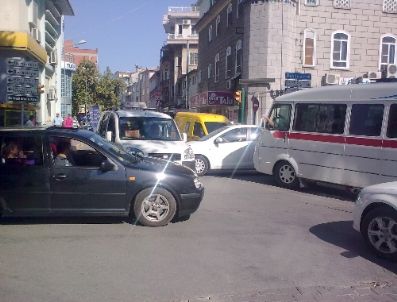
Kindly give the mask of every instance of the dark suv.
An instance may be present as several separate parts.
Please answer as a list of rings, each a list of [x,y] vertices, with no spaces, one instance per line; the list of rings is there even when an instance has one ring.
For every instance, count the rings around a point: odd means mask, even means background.
[[[196,175],[191,169],[163,160],[132,155],[90,131],[74,129],[51,128],[15,129],[0,129],[0,208],[2,216],[42,216],[46,215],[61,216],[69,215],[126,216],[132,213],[141,224],[149,226],[164,226],[175,218],[188,216],[198,208],[203,196],[204,190]]]

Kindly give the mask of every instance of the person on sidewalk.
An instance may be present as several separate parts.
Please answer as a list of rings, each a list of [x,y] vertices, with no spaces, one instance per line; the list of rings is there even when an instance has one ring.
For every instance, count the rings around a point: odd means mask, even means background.
[[[25,124],[26,127],[35,127],[36,123],[35,117],[34,115],[31,115],[30,114],[29,119]]]
[[[63,127],[68,128],[73,128],[73,119],[71,115],[72,114],[68,114],[68,116],[64,119],[63,123]]]
[[[54,126],[61,127],[62,127],[63,123],[63,119],[58,112],[57,114],[56,112],[56,116],[53,121]]]

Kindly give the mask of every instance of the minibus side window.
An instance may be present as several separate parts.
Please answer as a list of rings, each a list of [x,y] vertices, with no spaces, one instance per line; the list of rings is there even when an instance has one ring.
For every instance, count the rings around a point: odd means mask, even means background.
[[[344,130],[346,111],[347,106],[344,104],[297,104],[296,109],[295,120],[293,128],[297,131],[310,132],[322,133],[335,134],[343,134]]]
[[[278,104],[273,106],[269,119],[268,117],[265,125],[266,129],[271,130],[288,131],[290,127],[291,109],[291,105],[289,104]]]
[[[397,138],[397,104],[392,104],[390,107],[389,118],[387,134],[387,137],[392,138]]]
[[[350,124],[350,128],[349,132],[354,135],[373,136],[379,136],[381,132],[382,124],[383,119],[384,105],[380,104],[354,104],[352,107],[351,117]]]

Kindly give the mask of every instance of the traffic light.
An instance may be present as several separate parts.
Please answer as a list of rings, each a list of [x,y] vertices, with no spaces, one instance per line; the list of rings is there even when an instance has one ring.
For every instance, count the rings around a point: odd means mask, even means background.
[[[41,84],[40,83],[37,87],[37,93],[40,94],[44,93],[45,91],[45,85]]]
[[[235,101],[239,104],[241,104],[242,99],[241,98],[241,90],[238,90],[234,92],[234,97]]]

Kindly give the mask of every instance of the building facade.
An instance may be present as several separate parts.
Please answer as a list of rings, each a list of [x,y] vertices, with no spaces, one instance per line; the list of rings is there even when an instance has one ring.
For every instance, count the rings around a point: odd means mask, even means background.
[[[61,103],[61,68],[60,64],[62,51],[63,33],[63,15],[74,15],[71,5],[68,0],[51,1],[37,0],[26,1],[22,0],[3,0],[1,5],[0,18],[0,126],[24,125],[29,115],[35,116],[38,124],[49,124],[60,109]]]
[[[98,68],[99,64],[99,58],[98,49],[87,49],[79,48],[77,44],[76,46],[73,41],[74,40],[65,40],[64,43],[64,53],[67,55],[71,56],[73,58],[73,62],[77,67],[81,62],[85,61],[84,60],[93,62]]]
[[[273,99],[280,94],[323,85],[342,85],[360,82],[360,78],[368,76],[372,79],[393,77],[397,55],[396,51],[397,31],[395,26],[397,19],[397,0],[311,0],[259,1],[245,0],[227,1],[217,0],[200,20],[197,27],[200,36],[199,53],[199,70],[202,74],[199,91],[211,90],[220,91],[244,88],[247,93],[244,104],[245,122],[251,123],[269,110]],[[232,10],[235,19],[238,15],[242,20],[234,23],[235,31],[225,32],[218,37],[213,34],[213,43],[207,43],[210,29],[216,29],[218,15],[220,15],[220,25],[224,24],[228,11]],[[227,82],[229,47],[222,41],[230,41],[232,63],[232,73],[240,78],[234,85]],[[259,107],[253,108],[253,98],[259,99]],[[219,77],[214,65],[219,62]],[[240,39],[236,39],[235,34],[240,32]],[[200,53],[206,48],[207,55]],[[242,59],[237,58],[240,50]],[[211,58],[213,67],[209,67]],[[207,74],[202,72],[211,69]],[[241,70],[240,76],[236,70]]]
[[[199,18],[199,12],[196,6],[190,7],[169,7],[167,12],[163,18],[163,24],[167,37],[166,43],[162,48],[160,58],[161,95],[160,106],[165,109],[186,108],[186,102],[177,92],[183,84],[180,80],[184,75],[197,68],[198,60],[198,36],[194,29],[195,24]]]

